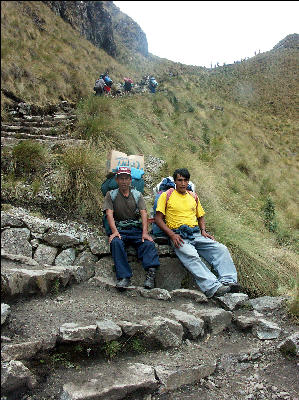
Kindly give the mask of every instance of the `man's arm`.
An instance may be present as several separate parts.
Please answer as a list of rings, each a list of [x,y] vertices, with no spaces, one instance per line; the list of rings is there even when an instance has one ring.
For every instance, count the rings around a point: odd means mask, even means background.
[[[109,225],[112,232],[112,233],[109,237],[109,245],[114,238],[115,237],[119,237],[121,240],[121,236],[117,229],[113,215],[113,210],[109,209],[106,209],[107,220]]]
[[[204,217],[203,216],[198,218],[198,223],[202,236],[209,238],[213,240],[215,240],[215,238],[211,235],[206,232],[206,229]]]
[[[145,239],[146,240],[153,241],[153,239],[148,233],[148,215],[146,210],[144,209],[142,210],[140,210],[141,219],[142,223],[142,241],[143,243]]]
[[[161,230],[163,230],[169,237],[177,248],[181,246],[184,242],[180,235],[179,235],[174,232],[169,228],[168,227],[164,221],[164,216],[162,212],[158,211],[157,210],[155,218],[155,222]]]

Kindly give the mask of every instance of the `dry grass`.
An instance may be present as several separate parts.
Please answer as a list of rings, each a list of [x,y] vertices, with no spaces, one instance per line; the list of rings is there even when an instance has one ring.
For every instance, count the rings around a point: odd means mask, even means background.
[[[206,220],[210,231],[231,250],[239,273],[241,283],[254,295],[269,294],[295,294],[298,269],[298,180],[298,125],[295,108],[297,81],[294,77],[298,64],[298,57],[294,50],[264,53],[243,63],[209,72],[201,68],[178,64],[153,56],[146,58],[128,53],[124,47],[120,47],[117,61],[82,38],[67,24],[57,17],[42,2],[2,2],[2,86],[28,101],[43,104],[63,99],[80,100],[77,108],[78,126],[74,136],[89,139],[90,145],[85,148],[71,148],[60,158],[60,199],[75,209],[78,216],[96,216],[102,200],[100,190],[107,151],[116,148],[130,154],[150,154],[163,158],[167,163],[161,172],[161,177],[171,175],[174,169],[185,166],[189,169],[206,212]],[[95,78],[108,67],[114,82],[120,82],[127,74],[136,81],[145,75],[156,73],[160,84],[156,95],[143,94],[122,98],[99,98],[91,95]],[[276,232],[269,232],[265,225],[263,208],[269,195],[274,202],[277,225]],[[42,31],[33,24],[30,10],[44,20]],[[170,70],[178,76],[169,75]]]

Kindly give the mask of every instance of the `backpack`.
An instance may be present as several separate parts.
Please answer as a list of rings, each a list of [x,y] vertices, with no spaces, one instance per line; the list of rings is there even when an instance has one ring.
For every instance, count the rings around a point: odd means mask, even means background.
[[[108,87],[111,87],[113,83],[112,79],[108,76],[107,75],[103,77],[103,78],[105,82]]]
[[[95,82],[94,89],[99,88],[103,87],[102,86],[100,80],[101,79],[97,79]]]
[[[102,223],[104,228],[107,235],[108,236],[110,236],[112,233],[107,218],[107,217],[105,210],[102,219]],[[140,198],[141,192],[133,188],[132,190],[131,188],[131,192],[134,198],[136,205],[136,212],[138,209],[138,202]],[[119,188],[117,188],[110,191],[110,195],[113,203],[119,191]]]
[[[101,188],[102,195],[105,196],[107,192],[118,188],[118,185],[116,181],[115,176],[110,177],[112,178],[108,178],[102,183]],[[131,186],[135,189],[143,194],[144,192],[144,178],[136,179],[132,177],[132,181]]]
[[[155,79],[151,79],[150,81],[150,85],[153,87],[157,87],[158,85],[157,81]]]
[[[150,219],[152,223],[152,234],[157,237],[166,237],[165,232],[160,229],[154,221],[154,218],[156,214],[157,203],[159,198],[163,192],[166,192],[166,200],[165,211],[167,207],[167,203],[171,195],[175,189],[175,185],[171,178],[170,177],[168,178],[164,178],[161,183],[160,182],[159,189],[160,189],[156,195],[152,211],[152,218]],[[197,205],[199,200],[197,195],[193,190],[194,186],[192,182],[189,182],[188,189],[187,187],[187,191],[195,200]]]

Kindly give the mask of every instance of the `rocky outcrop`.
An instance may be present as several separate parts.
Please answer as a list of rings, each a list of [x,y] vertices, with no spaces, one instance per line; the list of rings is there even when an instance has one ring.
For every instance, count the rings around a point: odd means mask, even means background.
[[[119,42],[127,48],[128,50],[138,52],[145,56],[148,56],[148,46],[146,36],[137,23],[120,11],[120,9],[114,5],[112,1],[44,1],[54,12],[67,22],[75,29],[79,31],[84,37],[96,46],[105,50],[109,55],[114,56],[117,54],[117,46],[116,42]]]
[[[277,44],[273,47],[273,50],[284,49],[299,49],[299,34],[293,33],[295,34],[292,34],[288,35]]]
[[[86,39],[92,42],[96,46],[104,49],[110,56],[115,56],[116,52],[116,47],[114,39],[112,26],[111,17],[105,8],[102,1],[44,1],[54,12],[71,25],[74,29],[79,31]]]
[[[144,56],[148,56],[148,44],[146,36],[139,26],[135,21],[125,14],[121,12],[119,8],[114,5],[112,1],[104,1],[106,9],[108,10],[111,15],[112,19],[112,25],[114,34],[118,41],[126,48],[134,52],[140,53]]]

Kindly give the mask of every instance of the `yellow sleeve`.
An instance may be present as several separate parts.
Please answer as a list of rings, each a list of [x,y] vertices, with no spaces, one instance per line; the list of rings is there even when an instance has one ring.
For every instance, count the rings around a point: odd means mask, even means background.
[[[166,192],[163,192],[160,196],[158,200],[157,205],[156,212],[158,211],[162,213],[164,214],[162,215],[165,215],[166,207]]]
[[[199,198],[198,197],[198,202],[196,210],[196,214],[197,218],[201,217],[205,215],[205,212],[202,206],[201,205]]]

